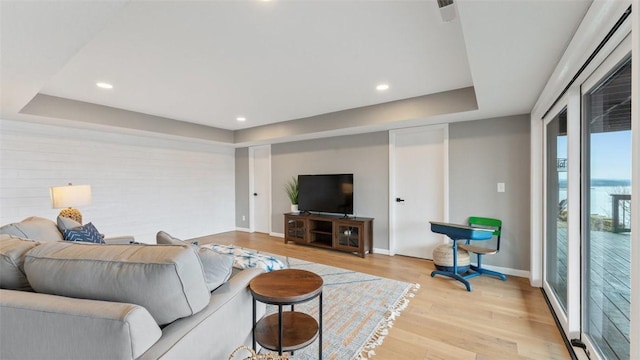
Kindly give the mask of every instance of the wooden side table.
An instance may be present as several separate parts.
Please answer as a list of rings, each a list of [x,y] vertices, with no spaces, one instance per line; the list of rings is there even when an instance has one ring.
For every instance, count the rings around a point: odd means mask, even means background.
[[[322,293],[323,281],[320,276],[312,272],[296,269],[285,269],[262,274],[254,278],[249,285],[253,298],[253,349],[256,350],[256,342],[268,350],[277,351],[280,356],[284,352],[291,352],[306,347],[318,337],[319,359],[322,359]],[[319,314],[318,321],[308,314],[294,311],[294,305],[312,300],[317,296],[319,300]],[[278,306],[278,312],[264,317],[256,323],[256,301]],[[283,306],[291,306],[291,311],[283,311]]]

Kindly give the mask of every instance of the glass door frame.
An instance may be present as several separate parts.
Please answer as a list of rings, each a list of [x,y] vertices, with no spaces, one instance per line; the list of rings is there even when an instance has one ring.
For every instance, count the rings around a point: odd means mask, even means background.
[[[580,119],[581,109],[579,87],[574,85],[566,93],[549,112],[543,120],[543,179],[543,197],[544,201],[542,223],[543,248],[542,269],[542,286],[564,332],[568,339],[576,338],[580,335],[581,317],[580,312],[571,310],[579,308],[581,297],[580,281],[581,259],[580,236]],[[565,311],[547,279],[547,255],[548,251],[547,230],[547,206],[546,201],[549,189],[547,188],[548,164],[547,147],[548,141],[546,129],[548,124],[565,109],[567,113],[567,208],[568,212],[567,225],[567,311]]]
[[[600,65],[590,73],[586,79],[580,84],[580,99],[589,94],[592,89],[599,85],[627,61],[631,55],[631,34],[628,34]],[[600,359],[596,346],[584,331],[587,330],[583,326],[579,335],[581,340],[586,346],[587,351],[593,359]],[[581,151],[583,155],[581,159],[581,167],[588,170],[590,159],[588,156],[588,150],[587,145],[584,141],[581,146]],[[585,234],[590,231],[588,215],[580,214],[581,220],[581,231]],[[586,199],[590,190],[588,184],[581,183],[582,190],[580,197]],[[585,320],[587,308],[586,304],[580,303],[581,322]],[[588,277],[584,275],[581,281],[582,292],[581,296],[586,299],[586,287],[584,283]],[[583,246],[581,254],[582,259],[589,256],[586,246]],[[585,136],[589,133],[587,128],[580,128],[581,136]],[[634,325],[636,328],[636,334],[638,325],[631,322],[631,337],[634,333]],[[581,267],[581,272],[586,275],[586,260]],[[581,108],[581,118],[586,117],[586,109]],[[638,303],[638,299],[634,300],[632,295],[632,300],[631,307]],[[632,265],[636,259],[630,253]],[[633,287],[633,268],[632,270],[631,286]],[[581,180],[587,182],[587,178]],[[632,187],[632,191],[637,190]]]

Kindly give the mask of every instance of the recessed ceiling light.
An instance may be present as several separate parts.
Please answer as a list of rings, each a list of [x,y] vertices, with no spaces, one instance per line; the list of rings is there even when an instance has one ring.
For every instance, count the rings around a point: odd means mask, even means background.
[[[102,82],[98,82],[97,81],[96,86],[104,89],[112,89],[113,87],[113,85],[108,83]]]
[[[246,121],[246,118],[244,117],[237,117],[236,120],[240,122],[242,122]]]
[[[387,84],[380,84],[376,86],[376,90],[380,91],[384,91],[388,89],[389,89],[389,85]]]

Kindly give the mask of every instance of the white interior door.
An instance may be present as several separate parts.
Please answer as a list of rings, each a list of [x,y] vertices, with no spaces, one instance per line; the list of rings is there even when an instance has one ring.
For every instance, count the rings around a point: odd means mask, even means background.
[[[252,147],[249,149],[250,173],[250,200],[251,215],[250,220],[250,231],[257,232],[270,233],[271,203],[270,145]]]
[[[390,253],[422,258],[432,259],[433,248],[445,241],[444,236],[430,232],[429,221],[448,221],[448,126],[438,125],[390,131]]]

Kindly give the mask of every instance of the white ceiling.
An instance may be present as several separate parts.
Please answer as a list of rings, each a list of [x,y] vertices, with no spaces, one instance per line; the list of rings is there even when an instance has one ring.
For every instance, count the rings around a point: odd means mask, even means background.
[[[480,108],[475,112],[451,115],[450,119],[471,119],[529,113],[590,4],[590,0],[562,1],[456,0],[458,17],[450,23],[442,22],[436,0],[386,1],[70,1],[1,1],[1,66],[2,118],[27,118],[18,112],[38,93],[102,105],[230,130],[236,130],[473,86]],[[98,89],[94,84],[99,81],[109,82],[115,87],[111,90]],[[375,91],[375,85],[385,82],[391,87],[385,92]],[[246,123],[236,122],[238,116],[247,117]]]

